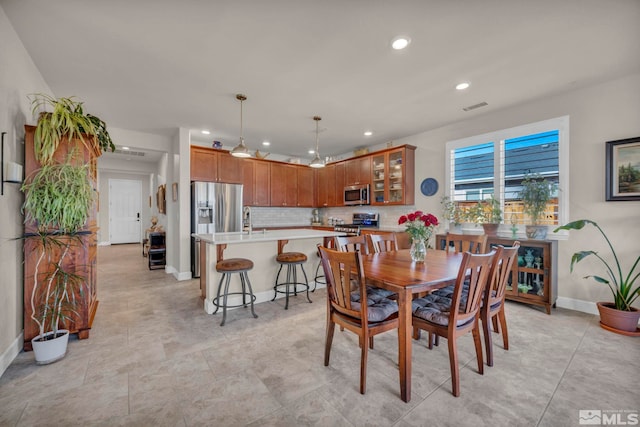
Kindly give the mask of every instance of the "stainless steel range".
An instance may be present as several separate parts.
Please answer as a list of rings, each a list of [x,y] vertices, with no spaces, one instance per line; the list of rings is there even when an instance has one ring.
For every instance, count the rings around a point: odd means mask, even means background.
[[[378,228],[379,224],[379,215],[376,213],[354,213],[352,219],[352,224],[340,224],[334,226],[334,231],[347,233],[347,235],[355,236],[360,235],[362,228]]]

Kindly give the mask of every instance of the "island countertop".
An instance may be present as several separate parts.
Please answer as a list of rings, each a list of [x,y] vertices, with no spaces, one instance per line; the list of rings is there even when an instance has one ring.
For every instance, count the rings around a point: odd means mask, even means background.
[[[199,234],[191,234],[195,238],[210,244],[234,244],[289,240],[321,238],[345,235],[345,233],[341,232],[306,229],[280,229],[278,230],[267,230],[253,231],[250,233],[245,232],[231,233]]]

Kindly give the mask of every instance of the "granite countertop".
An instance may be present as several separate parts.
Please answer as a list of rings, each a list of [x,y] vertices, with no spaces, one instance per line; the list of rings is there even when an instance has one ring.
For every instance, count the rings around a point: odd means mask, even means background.
[[[339,232],[318,230],[297,228],[295,229],[261,230],[250,233],[245,232],[239,233],[194,234],[191,235],[200,240],[213,244],[231,244],[250,243],[283,240],[292,240],[331,237],[345,235],[345,233]]]

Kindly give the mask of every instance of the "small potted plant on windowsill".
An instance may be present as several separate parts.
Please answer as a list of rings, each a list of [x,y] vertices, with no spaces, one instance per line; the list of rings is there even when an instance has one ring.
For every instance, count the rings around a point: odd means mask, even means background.
[[[540,223],[544,219],[547,206],[553,195],[554,191],[554,185],[545,178],[538,174],[527,174],[522,182],[522,187],[519,196],[523,204],[523,210],[529,217],[531,224],[525,226],[525,231],[528,238],[542,240],[546,238],[547,232],[547,226]]]
[[[640,310],[631,306],[640,296],[640,282],[640,271],[636,273],[636,268],[640,266],[640,255],[636,258],[628,272],[623,271],[620,261],[610,240],[596,222],[590,220],[582,219],[567,224],[557,228],[556,232],[560,230],[580,230],[589,224],[595,227],[604,238],[611,252],[614,263],[609,262],[597,252],[592,250],[582,251],[574,253],[571,260],[570,269],[572,273],[575,264],[592,255],[599,259],[605,269],[607,277],[596,275],[588,275],[583,278],[592,278],[598,283],[607,285],[612,293],[614,302],[597,302],[602,328],[626,335],[640,336],[640,330],[637,325],[640,318]]]
[[[474,223],[482,225],[485,234],[492,236],[496,236],[500,224],[502,220],[502,212],[499,200],[495,199],[492,194],[491,198],[479,201],[467,210],[467,219]]]
[[[458,207],[457,203],[452,200],[447,196],[443,196],[440,201],[442,208],[442,217],[444,221],[448,221],[449,225],[449,232],[457,233],[461,232],[460,225],[464,219],[464,212]]]

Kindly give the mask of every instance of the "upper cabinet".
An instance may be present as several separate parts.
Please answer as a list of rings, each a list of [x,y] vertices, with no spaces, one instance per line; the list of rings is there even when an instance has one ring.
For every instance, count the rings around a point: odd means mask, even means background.
[[[398,148],[372,154],[371,197],[371,205],[404,205],[413,204],[415,199],[415,148],[417,147],[406,145]]]
[[[312,168],[305,166],[297,166],[297,200],[296,205],[299,207],[311,207],[315,206],[314,189],[314,172]]]
[[[336,164],[329,164],[324,167],[315,171],[315,181],[314,186],[316,190],[316,197],[315,206],[320,207],[325,207],[336,206]]]
[[[297,167],[291,164],[272,162],[270,165],[270,173],[271,187],[270,196],[271,198],[270,205],[274,207],[296,207],[298,195],[297,174]],[[311,187],[306,190],[313,192]]]
[[[243,167],[243,204],[246,206],[270,206],[270,161],[252,159],[242,159]]]
[[[345,173],[345,185],[354,185],[371,184],[371,165],[372,161],[371,156],[364,156],[344,161]]]
[[[192,181],[220,182],[225,183],[243,183],[243,168],[242,159],[231,156],[228,152],[204,147],[191,146],[191,168],[190,172]]]

